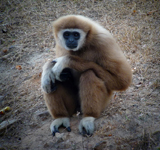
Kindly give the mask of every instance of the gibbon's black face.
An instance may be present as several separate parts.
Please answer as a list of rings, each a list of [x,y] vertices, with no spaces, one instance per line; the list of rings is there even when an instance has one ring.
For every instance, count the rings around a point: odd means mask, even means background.
[[[65,31],[63,34],[63,38],[64,36],[66,46],[70,49],[74,49],[77,48],[78,44],[78,40],[80,39],[80,33],[76,31],[71,32],[73,31]]]

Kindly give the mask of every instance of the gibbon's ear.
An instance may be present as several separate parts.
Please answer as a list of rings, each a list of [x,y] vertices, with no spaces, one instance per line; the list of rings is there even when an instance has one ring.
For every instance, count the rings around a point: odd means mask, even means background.
[[[91,37],[92,39],[91,34],[91,30],[89,30],[86,35],[86,39],[90,39],[87,41],[91,41]]]

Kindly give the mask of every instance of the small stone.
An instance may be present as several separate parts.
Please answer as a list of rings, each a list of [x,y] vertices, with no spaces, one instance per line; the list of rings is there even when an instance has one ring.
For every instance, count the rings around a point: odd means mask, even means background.
[[[15,49],[16,47],[17,46],[13,45],[9,47],[9,51],[11,51]]]
[[[49,147],[48,143],[45,143],[43,147],[45,148]]]
[[[36,113],[35,111],[34,117],[36,121],[37,119],[42,121],[46,120],[49,116],[49,114],[50,116],[49,111],[42,111],[44,112],[37,111]]]
[[[5,96],[1,96],[0,94],[0,99],[1,101],[4,97]]]
[[[55,136],[57,139],[57,143],[60,143],[64,141],[63,139],[64,133],[56,133]]]
[[[100,142],[96,144],[93,148],[94,150],[98,150],[103,149],[106,143],[106,141],[100,141]]]
[[[6,27],[2,29],[2,33],[7,33],[7,28]]]
[[[64,133],[56,133],[55,136],[57,138],[62,138],[64,135]]]
[[[43,111],[45,112],[41,112],[37,114],[37,115],[41,117],[44,116],[48,116],[49,115],[49,111]]]

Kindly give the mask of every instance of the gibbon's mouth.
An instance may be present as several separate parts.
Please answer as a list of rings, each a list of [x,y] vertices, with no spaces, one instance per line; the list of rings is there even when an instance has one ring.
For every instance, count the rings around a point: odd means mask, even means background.
[[[77,45],[67,45],[68,48],[72,50],[73,49],[77,48]]]

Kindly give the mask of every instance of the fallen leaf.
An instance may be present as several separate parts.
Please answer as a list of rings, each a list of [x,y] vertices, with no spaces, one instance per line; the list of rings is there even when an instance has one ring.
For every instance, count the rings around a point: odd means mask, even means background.
[[[136,13],[136,10],[133,10],[133,13]]]
[[[8,106],[7,106],[3,109],[7,112],[11,110],[12,109]]]
[[[39,77],[41,77],[42,73],[41,71],[39,74]]]
[[[3,109],[0,110],[0,115],[4,115],[5,114],[5,110]]]
[[[155,12],[157,11],[155,10],[148,12],[147,15],[151,15]]]
[[[107,135],[110,136],[112,136],[112,134]]]
[[[2,51],[5,53],[7,53],[7,49],[6,49]]]
[[[21,70],[22,68],[19,64],[18,66],[17,64],[16,69]]]
[[[151,15],[152,13],[153,12],[148,12],[147,15]]]

